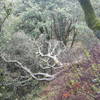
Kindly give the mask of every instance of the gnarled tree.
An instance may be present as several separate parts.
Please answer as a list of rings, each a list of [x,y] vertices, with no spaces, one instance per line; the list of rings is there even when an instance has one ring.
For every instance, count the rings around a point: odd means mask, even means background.
[[[85,19],[87,24],[89,28],[93,30],[95,35],[99,40],[100,38],[100,18],[97,17],[90,1],[91,0],[78,0],[83,10],[85,15]]]

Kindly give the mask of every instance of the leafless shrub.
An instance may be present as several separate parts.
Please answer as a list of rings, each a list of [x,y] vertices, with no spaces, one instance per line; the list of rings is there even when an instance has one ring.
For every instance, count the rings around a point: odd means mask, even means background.
[[[49,29],[46,27],[45,26],[45,31],[49,36],[50,38],[54,38],[58,40],[59,41],[64,41],[62,42],[66,45],[69,40],[73,41],[75,39],[76,35],[77,31],[76,33],[75,25],[73,25],[77,22],[75,21],[77,20],[69,19],[65,16],[60,13],[55,13],[57,12],[51,14],[51,16],[52,24],[51,22],[51,27]]]
[[[48,41],[46,38],[46,35],[40,35],[39,39],[35,40],[33,40],[27,36],[22,32],[18,32],[13,35],[12,40],[8,43],[8,47],[5,50],[1,57],[2,57],[3,60],[9,65],[9,63],[14,64],[16,68],[17,67],[21,68],[26,74],[24,75],[29,75],[35,79],[38,80],[45,80],[49,81],[54,79],[58,73],[54,73],[56,69],[64,67],[64,63],[59,59],[62,53],[63,54],[65,52],[65,55],[62,56],[65,56],[67,52],[66,51],[69,48],[66,48],[66,47],[62,41],[58,41],[54,39]],[[66,66],[70,64],[68,61],[66,64]],[[72,63],[77,63],[77,61],[73,61]],[[11,65],[9,66],[10,68],[11,66]]]

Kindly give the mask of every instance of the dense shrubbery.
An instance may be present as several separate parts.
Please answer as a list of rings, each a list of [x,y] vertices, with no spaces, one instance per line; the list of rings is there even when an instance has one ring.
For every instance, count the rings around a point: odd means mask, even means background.
[[[66,20],[68,20],[72,18],[71,11],[70,12],[71,13],[66,13],[70,11],[68,10],[72,10],[70,8],[66,6],[67,7],[63,7],[64,3],[64,1],[51,1],[53,0],[49,1],[44,1],[39,0],[41,1],[30,0],[26,1],[28,0],[20,0],[20,2],[18,2],[14,5],[13,10],[12,16],[11,17],[8,22],[11,21],[9,27],[5,25],[5,31],[7,27],[12,29],[10,30],[12,31],[10,32],[20,31],[18,30],[23,30],[26,34],[30,34],[31,36],[35,36],[36,38],[39,34],[44,33],[48,34],[47,33],[47,29],[49,32],[52,31],[51,26],[53,24],[53,20],[52,15],[55,17],[59,15],[59,13],[61,17],[64,17],[68,19]],[[72,2],[73,6],[75,3],[73,4]],[[12,27],[14,28],[13,30]],[[62,18],[61,20],[63,20]],[[56,23],[57,25],[57,22]]]
[[[94,38],[92,39],[91,31],[85,25],[82,21],[84,20],[82,16],[80,16],[80,12],[77,0],[20,0],[16,0],[13,2],[9,2],[12,0],[0,0],[0,58],[0,100],[36,100],[44,100],[46,97],[46,100],[62,100],[67,99],[78,100],[84,99],[84,100],[88,98],[92,100],[96,99],[99,100],[99,90],[98,88],[100,83],[99,74],[100,68],[99,70],[100,62],[100,46]],[[51,87],[48,91],[42,91],[43,86],[48,85],[48,81],[56,79],[49,84],[53,83],[54,88],[48,96],[47,92],[52,89],[52,84]],[[78,40],[83,40],[86,44],[84,45]],[[59,85],[57,93],[55,88]],[[43,92],[46,96],[41,96]],[[91,34],[88,37],[87,34]],[[88,44],[87,41],[91,41]],[[94,40],[96,44],[94,46]],[[79,31],[78,33],[77,28]],[[96,11],[99,12],[99,10]]]

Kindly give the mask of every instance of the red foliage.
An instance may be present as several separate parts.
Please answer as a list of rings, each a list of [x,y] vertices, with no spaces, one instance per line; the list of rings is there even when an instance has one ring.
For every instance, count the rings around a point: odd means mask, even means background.
[[[64,92],[66,93],[63,93],[63,97],[66,98],[70,97],[72,95],[68,92]]]

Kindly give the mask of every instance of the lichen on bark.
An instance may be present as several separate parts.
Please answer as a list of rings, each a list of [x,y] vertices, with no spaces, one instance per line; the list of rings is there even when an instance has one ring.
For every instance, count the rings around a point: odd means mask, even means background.
[[[98,30],[100,31],[100,18],[97,17],[90,1],[91,0],[79,0],[79,2],[83,10],[85,15],[85,19],[87,24],[89,28],[93,30],[95,32]],[[97,34],[96,32],[95,34],[97,38],[99,38],[100,40],[100,32]]]

